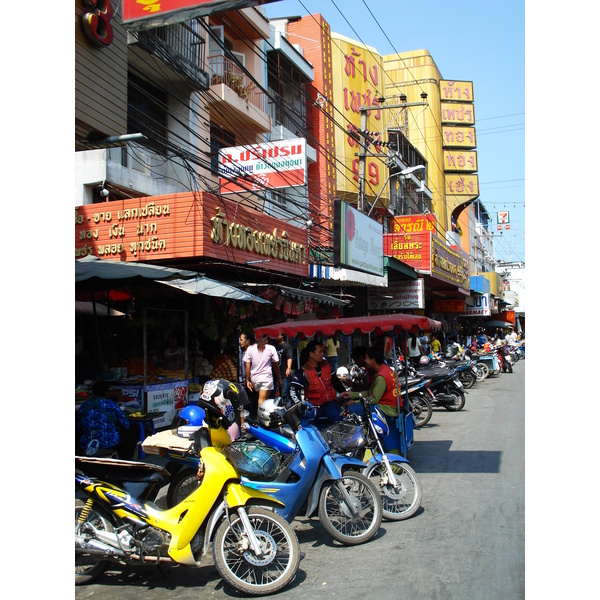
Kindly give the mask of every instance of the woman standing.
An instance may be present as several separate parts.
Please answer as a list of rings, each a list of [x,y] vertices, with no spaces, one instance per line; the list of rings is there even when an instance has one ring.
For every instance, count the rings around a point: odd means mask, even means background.
[[[408,341],[408,357],[411,362],[417,366],[418,366],[419,362],[422,352],[422,346],[420,341],[415,332]]]
[[[274,388],[273,374],[275,374],[279,388],[281,387],[282,381],[279,365],[279,358],[276,348],[272,345],[267,343],[268,338],[265,334],[261,339],[248,347],[244,356],[247,388],[252,392],[258,391],[258,408],[263,401],[269,398],[271,392]]]

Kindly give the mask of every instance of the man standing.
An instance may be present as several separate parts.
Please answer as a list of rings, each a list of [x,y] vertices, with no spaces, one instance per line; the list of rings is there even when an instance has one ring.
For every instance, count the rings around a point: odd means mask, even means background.
[[[295,374],[290,385],[290,396],[294,403],[300,402],[303,397],[317,408],[316,417],[326,417],[329,422],[340,420],[340,406],[336,399],[338,392],[344,401],[350,399],[350,394],[336,375],[332,371],[330,365],[324,358],[323,344],[315,339],[307,343],[306,350],[307,360]]]
[[[325,352],[326,358],[334,375],[337,371],[338,365],[338,354],[340,346],[339,341],[335,335],[327,338],[325,344]]]
[[[279,365],[281,373],[281,389],[280,393],[284,406],[289,402],[289,390],[291,381],[293,356],[292,347],[287,338],[286,334],[280,333],[276,339],[276,347],[279,357]]]

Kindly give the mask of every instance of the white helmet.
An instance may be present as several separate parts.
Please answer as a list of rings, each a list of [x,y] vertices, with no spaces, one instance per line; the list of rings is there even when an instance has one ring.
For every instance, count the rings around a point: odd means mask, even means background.
[[[336,373],[337,377],[343,380],[349,378],[349,372],[347,368],[343,366],[342,366],[337,369]]]
[[[282,417],[285,412],[285,408],[281,406],[278,399],[268,399],[263,401],[258,408],[257,415],[260,424],[265,427],[274,427],[282,424]]]

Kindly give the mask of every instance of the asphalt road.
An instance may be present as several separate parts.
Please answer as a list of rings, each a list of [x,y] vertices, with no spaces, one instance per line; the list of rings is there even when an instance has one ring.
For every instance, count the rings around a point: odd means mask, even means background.
[[[401,522],[383,522],[377,537],[360,547],[338,546],[325,534],[317,518],[298,518],[293,524],[301,544],[302,560],[294,583],[276,596],[287,600],[333,598],[355,600],[408,598],[434,600],[517,600],[525,596],[525,552],[524,527],[525,499],[525,360],[515,364],[514,374],[503,374],[476,384],[469,392],[464,409],[456,414],[437,408],[429,424],[415,433],[415,443],[408,455],[411,465],[420,477],[424,493],[421,509],[411,519]],[[154,566],[129,568],[109,571],[96,583],[76,588],[75,598],[79,600],[159,600],[170,599],[185,600],[239,598],[239,594],[224,586],[209,557],[204,566],[196,569],[176,565],[163,567],[161,572]]]

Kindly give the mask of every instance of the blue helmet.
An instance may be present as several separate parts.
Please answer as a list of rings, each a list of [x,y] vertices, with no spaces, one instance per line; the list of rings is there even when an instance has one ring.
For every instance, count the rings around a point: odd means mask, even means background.
[[[203,422],[205,417],[205,411],[201,408],[195,405],[189,405],[184,407],[174,419],[171,428],[172,432],[180,437],[187,438],[198,429],[203,426]]]

